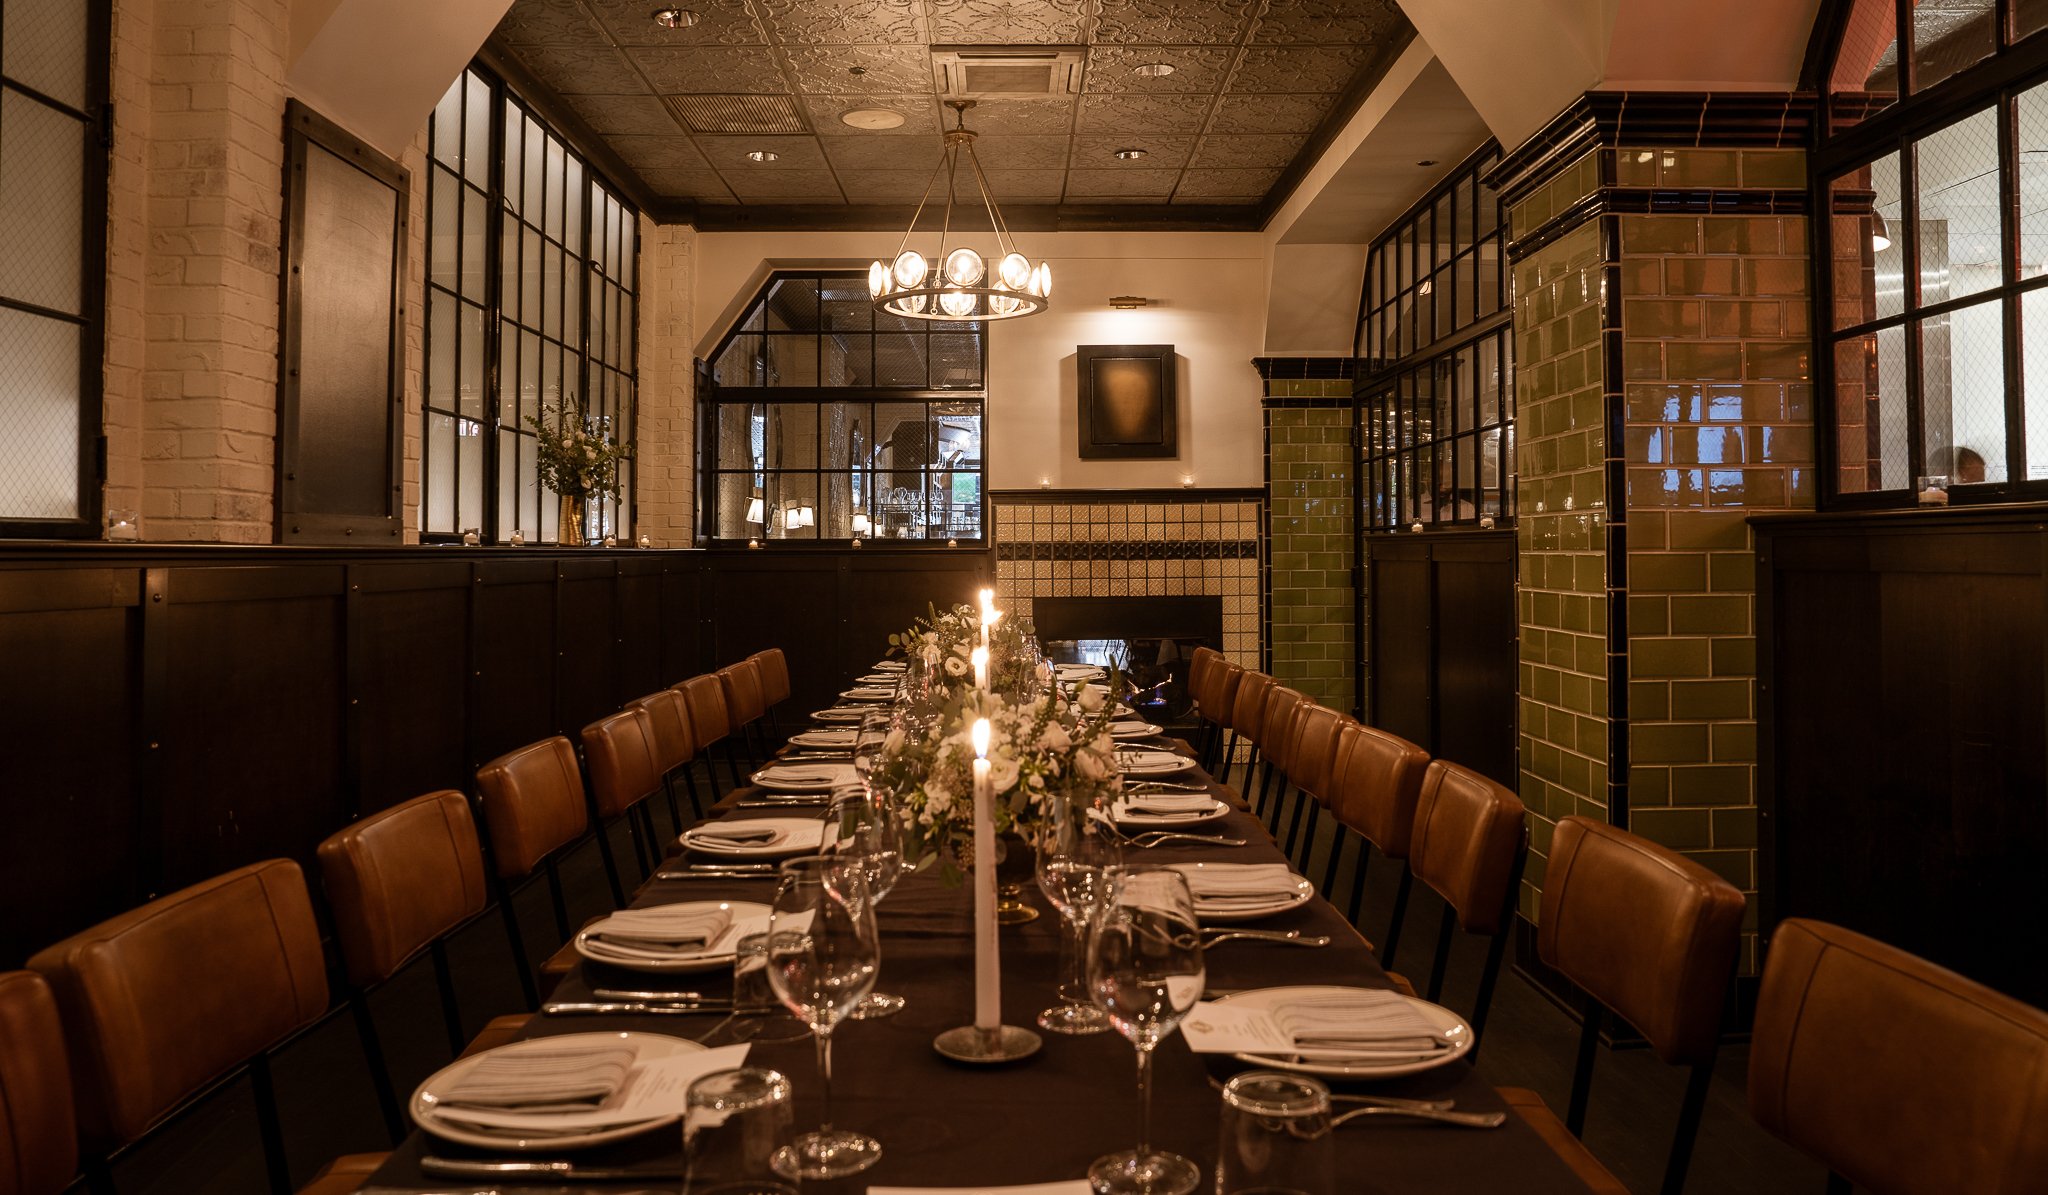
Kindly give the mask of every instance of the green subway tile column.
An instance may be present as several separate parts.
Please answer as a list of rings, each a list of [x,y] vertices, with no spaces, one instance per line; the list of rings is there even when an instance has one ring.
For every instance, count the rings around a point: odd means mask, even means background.
[[[1343,405],[1267,405],[1269,617],[1271,624],[1269,669],[1278,680],[1328,707],[1349,712],[1356,705],[1355,593],[1352,580],[1356,495],[1349,380],[1275,380],[1267,382],[1269,397],[1343,399]]]

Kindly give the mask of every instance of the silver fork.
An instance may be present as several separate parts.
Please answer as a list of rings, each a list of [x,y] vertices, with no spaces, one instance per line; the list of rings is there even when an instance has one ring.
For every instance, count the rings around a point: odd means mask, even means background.
[[[1220,837],[1168,831],[1149,831],[1133,836],[1127,836],[1126,841],[1141,849],[1148,849],[1171,842],[1184,842],[1236,847],[1245,845],[1246,839]]]
[[[1332,940],[1326,935],[1303,936],[1300,931],[1274,931],[1236,930],[1219,932],[1204,937],[1202,945],[1206,948],[1225,942],[1235,940],[1252,941],[1308,947],[1326,947]]]
[[[1431,1121],[1471,1128],[1496,1128],[1504,1124],[1507,1116],[1505,1112],[1474,1113],[1416,1108],[1406,1108],[1373,1104],[1351,1110],[1334,1117],[1330,1122],[1332,1127],[1338,1127],[1355,1120],[1377,1116],[1392,1116]]]

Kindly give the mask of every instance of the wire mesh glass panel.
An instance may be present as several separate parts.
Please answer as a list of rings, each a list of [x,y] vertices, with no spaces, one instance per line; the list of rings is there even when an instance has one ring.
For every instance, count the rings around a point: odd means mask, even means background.
[[[1845,328],[1900,314],[1904,308],[1904,250],[1903,203],[1899,187],[1899,153],[1895,153],[1837,176],[1829,182],[1830,208],[1829,240],[1833,328]]]
[[[1932,0],[1911,5],[1911,33],[1914,59],[1913,84],[1915,92],[1925,90],[1991,55],[1996,49],[1996,14],[1993,0]]]
[[[1916,192],[1918,207],[1916,238],[1919,255],[1920,304],[1927,305],[1982,292],[2002,283],[2003,232],[1999,183],[1998,118],[1996,109],[1987,109],[1920,140],[1915,147]]]
[[[814,335],[768,335],[766,341],[765,383],[773,387],[810,387],[819,384],[819,362],[820,338]]]
[[[954,389],[979,389],[983,383],[982,369],[981,336],[978,331],[970,333],[934,333],[930,339],[930,381],[933,388]]]
[[[1947,476],[1951,484],[2003,483],[2007,478],[2005,391],[2002,303],[1994,300],[1923,320],[1921,328],[1921,476]]]
[[[761,385],[763,344],[759,335],[741,335],[732,338],[714,364],[713,371],[714,379],[720,387],[749,387]]]
[[[718,468],[726,470],[743,470],[757,472],[765,467],[765,446],[764,442],[765,410],[757,404],[732,404],[720,404],[716,413],[715,449]]]
[[[923,387],[929,384],[927,361],[929,337],[924,335],[887,334],[876,336],[873,384],[880,387]]]
[[[7,88],[0,92],[0,213],[0,295],[74,315],[82,312],[81,266],[85,138],[85,124],[78,118]]]
[[[89,87],[88,34],[89,6],[81,0],[5,0],[4,30],[0,30],[0,73],[76,110],[87,108]]]
[[[68,520],[80,517],[80,325],[9,308],[0,308],[0,360],[8,365],[0,374],[0,428],[7,429],[0,439],[0,518]]]
[[[452,533],[457,530],[455,501],[456,481],[455,422],[453,416],[429,410],[426,422],[426,474],[440,483],[426,486],[423,507],[423,530],[430,533]]]
[[[806,403],[775,403],[765,407],[765,466],[771,470],[812,470],[819,466],[818,425],[818,406]]]
[[[2018,271],[2022,279],[2048,273],[2048,83],[2020,93],[2016,101],[2016,130],[2020,221]],[[2048,0],[2043,0],[2041,9],[2048,12]]]

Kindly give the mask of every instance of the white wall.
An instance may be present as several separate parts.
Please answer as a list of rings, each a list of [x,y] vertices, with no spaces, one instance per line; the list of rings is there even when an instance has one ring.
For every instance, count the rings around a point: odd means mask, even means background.
[[[989,485],[1000,490],[1038,487],[1107,489],[1181,486],[1186,478],[1203,487],[1257,486],[1263,484],[1262,388],[1251,361],[1264,347],[1267,268],[1262,237],[1256,233],[1026,233],[1017,238],[1021,252],[1052,263],[1054,286],[1050,312],[993,325],[990,346],[989,411]],[[1079,344],[1173,343],[1178,354],[1180,456],[1170,460],[1105,462],[1078,459],[1074,351]],[[800,233],[702,233],[697,242],[697,354],[705,357],[772,267],[866,265],[873,257],[891,253],[902,234],[897,231]],[[1155,305],[1129,312],[1109,309],[1110,296],[1143,295]]]

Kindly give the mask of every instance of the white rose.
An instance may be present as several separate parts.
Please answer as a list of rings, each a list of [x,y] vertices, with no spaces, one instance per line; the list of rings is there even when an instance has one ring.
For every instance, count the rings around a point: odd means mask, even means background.
[[[1104,704],[1104,695],[1102,690],[1096,687],[1083,685],[1077,695],[1077,702],[1082,711],[1092,714],[1101,710]]]
[[[965,659],[971,657],[972,649],[965,641],[955,643],[952,650],[959,657]]]
[[[1016,783],[1019,777],[1019,765],[1015,759],[1005,757],[991,761],[991,777],[992,791],[999,794],[1009,791]]]
[[[962,677],[966,675],[969,669],[967,663],[955,655],[945,659],[944,667],[947,674],[954,677]]]
[[[1110,773],[1104,757],[1092,751],[1085,750],[1075,755],[1075,765],[1077,773],[1084,779],[1097,780],[1106,778]]]
[[[1039,737],[1038,746],[1041,750],[1060,752],[1070,749],[1072,745],[1071,737],[1065,728],[1057,722],[1048,724]]]
[[[1097,737],[1091,745],[1092,750],[1104,757],[1112,756],[1115,748],[1113,738],[1106,731]]]
[[[926,814],[935,817],[944,816],[953,803],[953,795],[938,781],[929,781],[926,786]]]
[[[882,749],[883,756],[893,756],[903,745],[905,737],[901,727],[892,727],[885,738]]]

